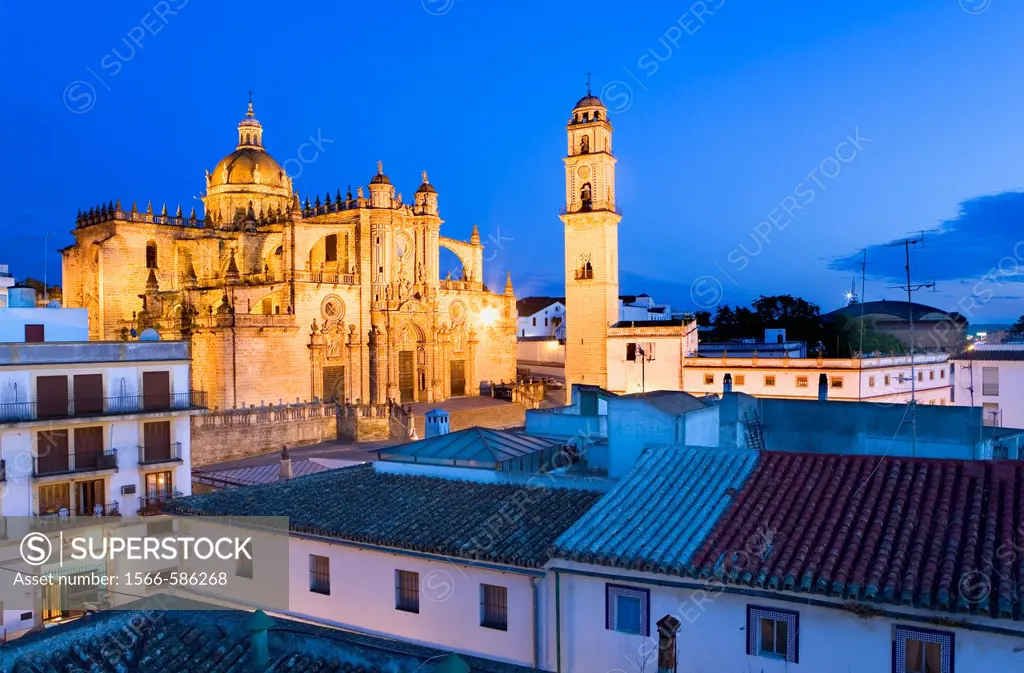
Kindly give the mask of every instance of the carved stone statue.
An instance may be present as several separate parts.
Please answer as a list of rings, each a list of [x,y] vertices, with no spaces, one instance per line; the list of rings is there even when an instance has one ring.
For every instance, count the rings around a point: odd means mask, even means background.
[[[206,185],[208,189],[211,185],[212,180],[212,176],[210,173],[208,169],[206,169],[205,172]]]
[[[422,182],[425,184],[429,183],[428,182],[427,170],[423,170],[421,176],[422,174]]]
[[[259,164],[260,163],[256,162],[253,171],[253,179],[255,184],[261,184],[261,177]]]
[[[357,190],[357,198],[361,199],[364,198],[364,194],[363,187],[358,185]]]

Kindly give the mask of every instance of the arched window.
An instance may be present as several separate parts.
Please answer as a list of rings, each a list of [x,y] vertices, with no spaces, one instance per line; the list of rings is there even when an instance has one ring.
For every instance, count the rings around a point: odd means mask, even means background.
[[[595,111],[594,113],[594,117],[595,121],[599,120],[600,118],[600,113],[599,111]]]
[[[589,135],[584,134],[581,138],[580,143],[580,154],[588,154],[590,150]]]
[[[251,144],[251,135],[250,133],[246,133],[245,138],[245,144]]]
[[[155,242],[151,241],[146,244],[146,269],[154,269],[158,268],[157,257],[157,246]]]
[[[591,185],[588,181],[582,187],[580,196],[583,210],[590,210],[592,207],[592,198]]]

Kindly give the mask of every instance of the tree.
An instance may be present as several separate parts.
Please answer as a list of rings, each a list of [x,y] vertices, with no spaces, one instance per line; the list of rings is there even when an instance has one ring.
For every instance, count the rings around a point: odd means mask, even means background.
[[[1017,335],[1024,334],[1024,315],[1023,315],[1017,319],[1010,329],[1010,332]]]
[[[46,297],[52,300],[55,299],[60,300],[62,296],[61,286],[57,285],[50,285],[48,292],[44,291],[44,286],[43,282],[32,277],[26,277],[20,284],[29,286],[35,289],[37,294],[37,298],[40,302]]]

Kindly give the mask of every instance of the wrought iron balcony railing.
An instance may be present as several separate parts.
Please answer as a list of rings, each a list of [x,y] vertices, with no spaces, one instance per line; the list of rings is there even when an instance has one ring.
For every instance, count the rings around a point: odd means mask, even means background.
[[[12,402],[0,404],[0,422],[10,422],[122,415],[149,412],[174,411],[207,408],[207,393],[203,391],[190,391],[180,393],[140,395],[125,395],[113,397],[79,398],[39,401]]]
[[[143,497],[139,497],[139,503],[138,514],[141,516],[147,516],[156,515],[162,513],[164,505],[182,494],[178,492],[168,494],[160,494],[152,496]]]
[[[33,457],[33,476],[37,477],[58,474],[116,469],[118,467],[117,460],[117,449],[111,449],[100,451],[78,452],[49,449],[42,455]]]
[[[182,462],[181,452],[182,445],[179,441],[173,443],[143,445],[139,445],[139,464],[143,465],[170,462]]]

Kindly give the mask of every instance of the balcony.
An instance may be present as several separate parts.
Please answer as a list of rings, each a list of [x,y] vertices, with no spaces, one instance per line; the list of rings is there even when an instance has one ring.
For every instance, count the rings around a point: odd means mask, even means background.
[[[183,495],[176,491],[172,494],[163,494],[146,497],[139,497],[138,515],[143,516],[150,516],[162,513],[164,505],[174,499]]]
[[[181,451],[182,446],[180,442],[138,446],[139,454],[139,465],[150,465],[162,463],[177,462],[182,462]]]
[[[103,451],[93,451],[82,453],[55,451],[42,455],[34,457],[33,476],[38,477],[81,472],[96,471],[118,469],[116,448]]]
[[[142,413],[203,409],[207,408],[207,395],[205,391],[191,391],[182,393],[166,394],[133,395],[99,398],[73,399],[54,401],[13,402],[0,404],[0,422],[17,422],[124,415]]]
[[[68,507],[63,507],[53,510],[43,511],[35,514],[38,519],[38,525],[43,528],[50,527],[63,527],[66,519],[69,525],[72,519],[79,519],[92,517],[121,516],[119,503],[115,501],[111,503],[103,504],[98,503],[87,509],[78,510]]]

